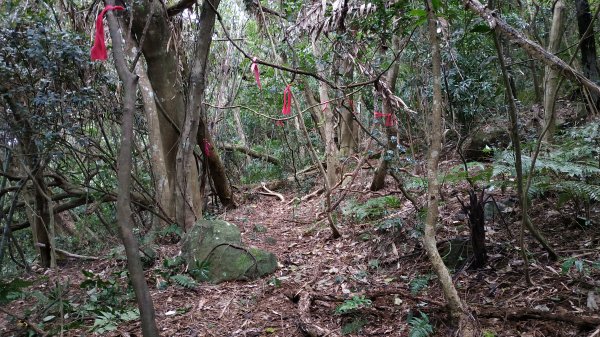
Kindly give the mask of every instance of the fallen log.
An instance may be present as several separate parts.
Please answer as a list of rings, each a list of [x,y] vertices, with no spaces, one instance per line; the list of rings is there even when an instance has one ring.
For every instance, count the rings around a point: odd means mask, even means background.
[[[266,161],[275,165],[280,165],[280,161],[276,158],[267,154],[264,154],[241,145],[225,144],[218,146],[225,150],[236,151],[241,152],[251,157],[259,159]]]
[[[476,312],[478,317],[497,318],[516,320],[527,320],[531,319],[549,321],[567,322],[584,328],[594,328],[600,325],[600,316],[586,316],[569,313],[554,313],[538,310],[526,308],[507,308],[485,307],[477,307]]]

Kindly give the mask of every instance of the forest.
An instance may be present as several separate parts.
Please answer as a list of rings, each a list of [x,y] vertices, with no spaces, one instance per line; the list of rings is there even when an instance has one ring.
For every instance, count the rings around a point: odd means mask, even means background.
[[[287,0],[0,0],[0,336],[230,336],[234,337],[433,336],[482,337],[600,336],[600,72],[596,45],[600,42],[600,0]]]

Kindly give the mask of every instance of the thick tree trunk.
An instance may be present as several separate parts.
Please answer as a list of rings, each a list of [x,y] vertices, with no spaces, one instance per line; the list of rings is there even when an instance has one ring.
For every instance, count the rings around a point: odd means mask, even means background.
[[[442,109],[441,58],[436,25],[436,18],[431,0],[425,0],[425,4],[428,11],[429,39],[431,46],[432,54],[433,99],[430,120],[431,127],[429,151],[427,165],[428,188],[427,199],[427,212],[423,240],[423,244],[433,268],[438,278],[448,304],[450,318],[462,336],[471,336],[475,335],[466,315],[461,301],[448,270],[445,265],[438,251],[435,235],[439,212],[439,200],[438,163],[442,147]]]
[[[146,281],[139,254],[139,245],[133,233],[131,202],[130,190],[131,184],[132,158],[133,130],[133,122],[135,110],[137,76],[128,70],[124,49],[118,23],[112,12],[108,11],[107,16],[110,34],[113,45],[113,55],[118,75],[123,85],[123,104],[121,141],[117,165],[118,171],[119,192],[117,203],[117,219],[119,223],[120,233],[126,252],[128,269],[140,312],[142,331],[144,337],[158,337],[159,335],[155,320],[155,313],[153,304]]]
[[[146,61],[148,77],[156,95],[155,99],[160,112],[158,116],[169,186],[168,190],[172,193],[171,204],[164,209],[174,211],[169,217],[175,218],[182,228],[186,214],[176,214],[184,209],[175,204],[188,205],[189,209],[193,209],[195,214],[202,214],[202,194],[200,189],[198,169],[197,165],[189,165],[189,172],[178,171],[177,160],[177,152],[180,145],[180,135],[183,128],[182,124],[185,117],[186,107],[184,96],[183,80],[180,69],[180,54],[175,46],[178,40],[177,36],[172,35],[171,23],[166,13],[166,9],[162,3],[154,1],[143,1],[134,3],[135,12],[133,16],[132,31],[138,39],[142,36],[151,6],[154,6],[150,24],[141,47]],[[179,199],[184,195],[176,191],[181,188],[186,190],[187,201]],[[188,186],[179,186],[177,181],[185,181]],[[197,139],[192,139],[194,145]]]
[[[208,134],[200,134],[203,138],[199,138],[199,130],[207,131],[203,121],[204,108],[203,103],[206,84],[207,64],[216,14],[212,7],[218,8],[220,0],[213,0],[211,5],[204,1],[200,16],[198,29],[196,33],[196,43],[194,47],[193,60],[190,68],[189,87],[185,117],[181,131],[181,138],[176,156],[178,173],[176,191],[178,196],[176,204],[178,222],[184,225],[186,230],[191,228],[202,213],[202,204],[194,202],[193,196],[196,191],[192,190],[192,185],[188,183],[190,179],[197,181],[198,176],[193,176],[193,169],[196,165],[193,149],[199,143],[202,149],[211,147],[213,143]],[[207,156],[204,152],[210,165],[212,156]],[[220,158],[216,157],[221,166]],[[212,151],[215,155],[217,151]],[[216,173],[211,171],[211,175]]]
[[[593,22],[588,0],[575,0],[578,28],[578,29],[581,40],[580,44],[583,73],[587,78],[597,84],[600,83],[600,72],[597,63],[597,55],[595,43],[595,38],[593,26]],[[591,91],[590,96],[590,101],[595,105],[590,109],[595,112],[600,105],[600,94]]]
[[[556,98],[559,81],[559,72],[549,66],[545,66],[544,87],[544,121],[546,125],[546,132],[544,136],[544,142],[551,142],[555,132],[555,108]],[[562,0],[558,0],[555,4],[552,24],[548,41],[548,52],[555,54],[559,51],[564,28],[565,19],[564,14],[565,10],[565,6]]]
[[[149,11],[154,7],[150,25],[144,38],[142,49],[147,66],[147,74],[155,93],[159,109],[164,110],[158,114],[163,150],[165,156],[169,187],[173,191],[177,175],[176,166],[176,157],[179,135],[178,127],[180,129],[185,110],[185,106],[181,74],[179,70],[179,59],[174,45],[177,38],[171,34],[170,23],[166,14],[166,10],[162,3],[155,1],[134,2],[134,10],[132,30],[138,40],[143,33]],[[167,208],[174,209],[174,204]]]
[[[150,163],[154,181],[155,193],[155,200],[158,206],[156,212],[163,212],[166,217],[170,217],[174,220],[175,213],[173,199],[172,182],[169,181],[169,176],[167,172],[166,158],[161,133],[161,128],[158,108],[155,99],[155,93],[142,63],[138,62],[134,71],[138,77],[138,83],[147,123],[150,147],[149,148],[151,163]],[[126,34],[126,37],[129,56],[133,59],[137,53],[138,47],[137,43]],[[165,221],[155,216],[155,221],[153,221],[153,229],[157,229],[166,225]]]

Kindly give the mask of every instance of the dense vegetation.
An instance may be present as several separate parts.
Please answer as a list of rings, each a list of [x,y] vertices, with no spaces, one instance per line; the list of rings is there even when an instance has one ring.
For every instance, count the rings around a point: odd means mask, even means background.
[[[202,220],[226,219],[241,227],[243,238],[274,252],[284,271],[291,266],[295,251],[310,255],[311,241],[323,264],[333,249],[345,258],[352,254],[355,245],[368,252],[365,264],[340,260],[324,273],[335,275],[331,290],[341,284],[337,298],[319,293],[317,275],[293,288],[287,270],[262,279],[273,290],[291,287],[290,304],[298,307],[296,334],[312,336],[356,334],[427,336],[499,336],[536,331],[518,327],[505,333],[489,318],[570,322],[560,336],[597,335],[600,330],[598,311],[600,263],[600,78],[596,50],[600,2],[594,0],[556,1],[489,1],[485,6],[474,0],[374,1],[157,1],[5,0],[0,3],[0,306],[6,325],[1,335],[114,334],[129,323],[140,321],[132,333],[155,336],[173,333],[165,317],[194,313],[192,302],[156,316],[159,290],[222,291],[200,287],[210,279],[212,247],[204,260],[192,263],[178,252]],[[458,277],[482,279],[496,275],[490,294],[503,282],[529,290],[547,281],[544,295],[557,307],[518,303],[518,311],[495,312],[468,301]],[[416,255],[410,276],[391,276],[394,264]],[[90,60],[90,47],[105,37],[109,60]],[[256,248],[220,242],[238,250],[257,266]],[[403,321],[406,330],[384,331],[385,319]],[[268,230],[262,222],[276,224],[282,236],[262,238]],[[284,240],[286,230],[303,225],[293,244]],[[259,223],[246,224],[248,214],[269,211]],[[258,334],[292,335],[268,326]],[[360,268],[348,281],[340,269]],[[379,300],[387,290],[393,296],[385,306]],[[310,313],[333,318],[315,322]],[[561,300],[561,291],[578,295]],[[322,303],[337,302],[324,313]],[[555,278],[538,274],[551,269]],[[221,335],[246,334],[234,329]],[[555,309],[571,300],[569,309]],[[97,15],[106,7],[105,19]]]

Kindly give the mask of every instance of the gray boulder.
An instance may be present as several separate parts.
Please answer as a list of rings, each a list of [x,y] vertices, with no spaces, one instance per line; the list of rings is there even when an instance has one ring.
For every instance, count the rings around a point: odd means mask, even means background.
[[[241,234],[236,225],[220,220],[199,220],[183,237],[182,254],[193,276],[200,280],[215,283],[231,280],[252,280],[274,272],[277,268],[277,261],[274,254],[257,248],[244,246],[241,241]]]

